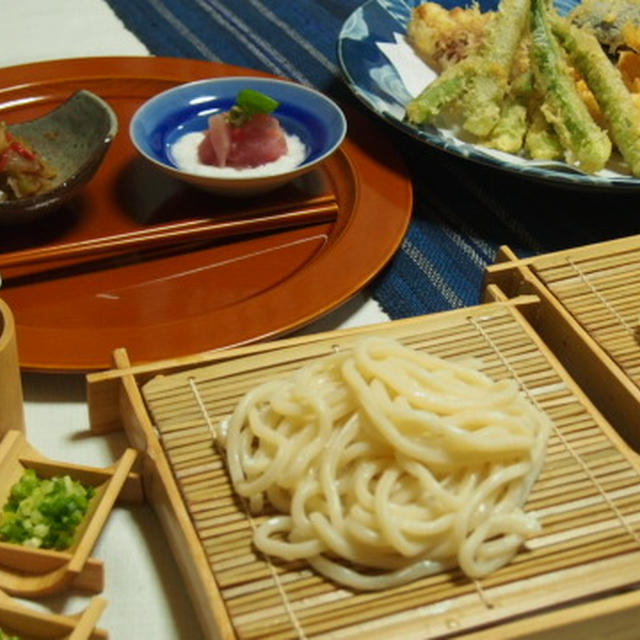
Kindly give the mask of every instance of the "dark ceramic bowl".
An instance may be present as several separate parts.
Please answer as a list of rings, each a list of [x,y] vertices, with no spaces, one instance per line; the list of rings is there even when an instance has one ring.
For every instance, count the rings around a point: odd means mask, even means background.
[[[101,164],[118,128],[117,116],[111,107],[100,97],[89,91],[80,90],[51,112],[37,119],[8,126],[9,131],[20,137],[43,157],[56,171],[52,189],[38,195],[0,202],[0,223],[9,224],[29,222],[57,209],[78,192],[93,176]]]

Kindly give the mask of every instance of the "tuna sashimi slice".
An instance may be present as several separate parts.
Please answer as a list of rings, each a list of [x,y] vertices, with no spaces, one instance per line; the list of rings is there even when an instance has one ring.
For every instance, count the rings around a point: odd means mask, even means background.
[[[231,145],[231,137],[230,126],[227,121],[226,114],[222,113],[212,116],[209,120],[209,127],[198,149],[199,160],[204,164],[222,167],[226,166]]]
[[[247,123],[239,127],[231,126],[231,147],[227,160],[227,165],[235,167],[254,167],[275,161],[287,152],[287,144],[284,132],[277,118],[271,115],[262,113],[253,115]]]
[[[210,118],[208,129],[198,151],[200,161],[207,164],[223,167],[245,168],[258,166],[275,161],[287,152],[287,144],[284,131],[276,117],[268,114],[259,113],[253,115],[247,122],[241,125],[231,125],[228,121],[225,114],[218,114]]]

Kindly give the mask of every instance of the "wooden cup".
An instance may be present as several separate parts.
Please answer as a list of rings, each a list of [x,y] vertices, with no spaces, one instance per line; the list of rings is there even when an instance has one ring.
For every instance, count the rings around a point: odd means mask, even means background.
[[[0,437],[9,430],[25,431],[22,387],[14,319],[10,309],[4,301],[0,298]]]

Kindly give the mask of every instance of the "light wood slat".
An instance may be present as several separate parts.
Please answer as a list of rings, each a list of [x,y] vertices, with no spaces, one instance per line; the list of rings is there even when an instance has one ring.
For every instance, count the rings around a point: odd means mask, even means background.
[[[589,302],[583,299],[590,294],[597,283],[597,288],[603,292],[609,292],[615,296],[622,297],[625,291],[631,293],[640,280],[640,270],[631,273],[627,271],[606,274],[594,273],[587,274],[579,267],[575,265],[577,269],[569,280],[557,280],[549,285],[552,290],[562,292],[564,296],[570,299],[576,299],[584,304]]]
[[[281,596],[277,589],[265,589],[256,594],[252,594],[248,597],[234,599],[233,606],[234,614],[240,623],[247,617],[254,616],[257,609],[264,615],[269,615],[271,610],[281,614]],[[309,603],[313,601],[319,605],[325,606],[336,600],[335,592],[331,585],[319,584],[313,579],[302,579],[296,582],[295,588],[292,588],[293,600],[304,600]]]
[[[610,517],[610,508],[605,502],[600,503],[573,510],[569,512],[563,512],[556,516],[551,515],[544,518],[544,531],[551,534],[563,531],[568,527],[580,527],[587,524],[597,523]],[[640,503],[640,498],[637,496],[631,496],[626,502],[618,501],[618,507],[626,516],[637,513]],[[535,511],[534,506],[531,510]]]
[[[219,536],[214,540],[207,541],[203,539],[202,544],[209,557],[214,558],[221,558],[221,559],[233,557],[240,555],[246,554],[247,542],[246,535],[241,535],[234,532],[225,536],[223,535]]]
[[[607,308],[602,312],[610,314],[604,318],[599,318],[593,315],[585,316],[576,311],[576,316],[586,318],[589,325],[590,332],[595,335],[601,334],[601,339],[608,339],[615,343],[616,342],[638,346],[637,342],[635,339],[636,313],[631,317],[626,318],[616,310],[615,314]]]
[[[268,594],[270,589],[280,591],[272,577],[265,580],[257,580],[253,582],[236,585],[223,590],[224,595],[228,603],[233,603],[237,602],[239,598],[246,597],[253,599],[259,598],[264,594]],[[315,584],[321,584],[321,579],[307,567],[292,570],[279,576],[279,586],[299,584],[301,581],[310,580]],[[348,592],[341,592],[334,589],[337,598],[344,597],[349,597]]]
[[[356,605],[346,591],[338,592],[336,597],[332,599],[332,610],[336,617],[355,613],[359,615],[376,616],[376,612],[382,607],[395,610],[409,610],[421,604],[421,599],[427,592],[433,600],[444,597],[449,592],[454,581],[459,579],[459,575],[450,575],[442,579],[441,577],[429,578],[414,583],[408,588],[398,588],[393,594],[385,593],[365,593]],[[307,618],[327,618],[324,603],[328,599],[326,592],[322,592],[319,602],[310,602],[306,614]],[[467,594],[475,592],[475,588],[470,582],[460,586],[461,593]],[[292,595],[296,593],[296,585],[288,581],[286,585],[288,592]],[[316,589],[316,593],[321,590]]]
[[[584,273],[591,274],[595,272],[604,275],[611,273],[624,273],[637,271],[640,260],[640,250],[636,247],[628,251],[612,251],[608,248],[604,248],[605,253],[599,253],[599,247],[587,247],[561,252],[555,256],[540,256],[535,258],[533,262],[538,270],[545,271],[550,282],[572,279],[575,275],[575,269],[571,264],[576,265]],[[569,256],[570,262],[566,261]]]
[[[533,596],[529,583],[541,579],[568,580],[567,600],[580,590],[570,577],[577,568],[588,573],[594,590],[608,588],[612,581],[621,588],[637,580],[635,569],[616,564],[619,557],[640,552],[640,473],[616,436],[589,408],[522,320],[507,307],[469,316],[461,310],[458,321],[403,337],[403,342],[441,356],[477,359],[483,371],[497,379],[516,376],[526,394],[550,416],[554,424],[543,471],[531,494],[527,507],[540,514],[543,529],[510,564],[476,585],[453,570],[381,593],[353,593],[335,586],[313,572],[303,562],[289,563],[266,559],[252,547],[253,530],[268,514],[249,518],[230,485],[223,461],[215,445],[208,425],[226,417],[246,391],[267,377],[287,374],[322,353],[332,353],[330,341],[290,352],[262,354],[151,380],[142,389],[165,452],[239,638],[297,638],[301,629],[307,637],[340,634],[357,639],[370,624],[388,624],[400,630],[410,627],[417,611],[446,600],[453,609],[483,602],[483,593],[504,589],[520,594],[503,614],[506,619]],[[433,624],[440,630],[446,626],[444,616],[436,611]],[[614,578],[601,567],[616,566]],[[480,605],[481,615],[497,615]],[[556,590],[547,605],[558,604]],[[545,597],[537,592],[532,601]]]
[[[606,295],[607,300],[615,304],[618,311],[623,314],[626,312],[633,312],[637,306],[636,302],[633,295],[637,291],[637,287],[640,282],[640,273],[638,279],[629,285],[629,280],[625,280],[624,286],[617,285],[610,287],[605,287],[602,282],[598,280],[594,281],[597,286],[597,291],[601,294]],[[571,300],[575,309],[580,311],[603,312],[597,300],[594,300],[594,295],[593,287],[586,287],[582,290],[572,295],[568,291],[557,288],[553,290],[557,292],[561,291],[565,300]]]
[[[610,302],[603,299],[598,299],[598,308],[604,316],[604,318],[587,313],[582,313],[573,307],[568,302],[567,307],[575,317],[581,319],[583,323],[591,329],[598,331],[618,331],[618,335],[622,336],[626,334],[635,337],[637,325],[637,307],[632,314],[622,314]]]

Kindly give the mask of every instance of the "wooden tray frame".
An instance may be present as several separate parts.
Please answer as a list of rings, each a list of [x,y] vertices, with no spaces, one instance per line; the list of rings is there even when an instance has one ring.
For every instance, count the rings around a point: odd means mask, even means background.
[[[640,452],[640,426],[637,417],[640,406],[640,387],[628,376],[611,355],[580,323],[563,303],[537,275],[536,269],[565,260],[577,260],[608,256],[640,248],[640,235],[629,237],[521,259],[506,245],[500,248],[494,265],[487,267],[485,274],[485,300],[506,300],[522,295],[536,295],[541,302],[529,317],[537,332],[602,413],[636,452]]]
[[[96,627],[97,622],[107,605],[106,599],[99,597],[92,598],[87,607],[82,611],[73,615],[54,614],[37,611],[14,599],[4,593],[0,592],[0,629],[8,633],[13,633],[23,637],[36,638],[44,640],[65,638],[67,640],[108,640],[108,632]]]
[[[378,330],[396,338],[414,331],[420,323],[440,322],[445,326],[449,318],[461,313],[484,314],[486,305],[475,308],[451,311],[420,318],[412,318],[382,325],[356,328],[256,345],[144,365],[131,366],[125,349],[114,351],[114,370],[89,374],[87,378],[89,410],[91,429],[98,433],[124,427],[131,444],[141,452],[145,494],[158,516],[180,567],[188,590],[206,636],[212,639],[237,637],[215,579],[160,442],[141,390],[150,379],[212,364],[230,361],[240,356],[266,354],[271,350],[303,346],[307,355],[315,348],[322,354],[324,341],[330,339],[334,345],[353,340],[354,336]],[[563,639],[584,637],[585,628],[592,632],[601,628],[611,640],[633,640],[637,635],[635,621],[640,615],[640,590],[634,590],[624,593],[604,593],[589,599],[588,603],[580,601],[571,602],[555,610],[521,614],[489,628],[455,634],[450,637],[482,640],[496,637],[552,639],[562,635]],[[535,320],[539,315],[540,301],[536,296],[521,296],[513,300],[506,300],[499,288],[491,286],[488,290],[488,297],[498,301],[492,304],[508,306],[527,325],[527,318]],[[586,395],[566,377],[573,392],[602,422],[602,417]],[[546,356],[561,366],[540,340],[536,339]],[[620,438],[618,447],[628,448]],[[390,637],[374,633],[370,637]]]
[[[143,500],[140,475],[130,471],[138,456],[137,451],[131,448],[127,449],[116,463],[104,469],[56,461],[44,456],[29,444],[21,431],[11,430],[5,434],[0,444],[0,505],[4,505],[8,498],[11,487],[18,481],[26,469],[34,469],[43,477],[68,475],[86,485],[95,486],[96,493],[88,512],[76,533],[75,539],[69,550],[59,551],[33,548],[0,541],[0,589],[9,594],[26,597],[38,597],[58,593],[71,586],[98,592],[102,591],[104,583],[103,563],[90,558],[90,554],[107,520],[112,508],[119,497],[139,502]]]

